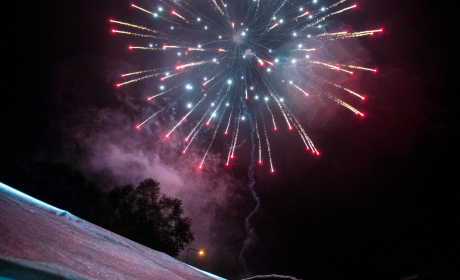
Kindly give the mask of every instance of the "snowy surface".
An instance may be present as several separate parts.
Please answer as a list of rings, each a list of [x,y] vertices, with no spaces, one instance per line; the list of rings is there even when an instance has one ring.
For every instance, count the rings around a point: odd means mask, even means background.
[[[66,279],[216,279],[224,279],[207,272],[196,269],[165,254],[151,249],[83,220],[65,211],[52,206],[33,198],[10,187],[0,183],[0,279],[17,275],[19,270],[28,275],[37,275],[41,273],[40,279],[51,279],[45,275],[58,275]]]

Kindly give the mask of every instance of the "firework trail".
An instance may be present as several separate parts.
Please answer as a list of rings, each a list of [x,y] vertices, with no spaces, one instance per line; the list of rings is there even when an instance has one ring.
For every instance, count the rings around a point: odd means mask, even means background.
[[[262,121],[265,135],[266,143],[267,143],[267,147],[269,158],[271,170],[272,174],[274,171],[274,170],[272,162],[270,147],[268,136],[266,128],[265,123],[262,112],[260,109],[260,105],[259,107],[259,111],[262,117]]]
[[[236,147],[236,142],[239,129],[239,123],[241,118],[240,107],[238,104],[238,109],[237,113],[236,122],[235,122],[233,131],[232,140],[230,147],[230,148],[226,165],[228,166],[231,158],[233,159],[234,148]]]
[[[257,237],[254,226],[250,222],[250,220],[258,211],[260,207],[260,199],[254,189],[255,181],[254,177],[255,159],[254,154],[255,150],[254,135],[254,124],[251,116],[248,113],[248,117],[251,128],[251,149],[250,164],[248,170],[249,185],[248,186],[254,199],[256,202],[256,206],[253,211],[249,214],[245,220],[245,227],[247,232],[247,236],[243,243],[243,246],[240,252],[239,257],[240,262],[243,266],[245,272],[246,274],[248,269],[247,264],[244,258],[244,253],[248,248],[251,244],[257,241]],[[259,150],[260,148],[260,139],[258,136],[259,140]]]
[[[226,135],[228,132],[228,131],[230,124],[231,119],[233,111],[233,107],[232,109],[229,116],[228,123],[225,133]]]
[[[302,92],[303,92],[308,98],[309,94],[296,85],[293,85],[294,87],[298,89],[298,90]]]
[[[343,12],[350,9],[358,7],[356,6],[358,5],[355,5],[348,7],[332,13],[328,14],[321,18],[315,21],[304,26],[301,30],[301,31],[306,29],[306,28],[314,26],[319,23],[323,21],[330,16]],[[327,10],[336,6],[346,1],[347,0],[343,0],[339,2],[330,6],[326,9],[324,10]]]
[[[170,137],[168,136],[179,126],[183,123],[186,119],[194,110],[206,97],[207,96],[203,96],[203,97],[189,112],[180,120],[178,124],[175,125],[177,126],[174,126],[172,130],[166,135],[166,137]]]
[[[268,104],[268,102],[267,103],[266,101],[266,106],[271,115],[274,127],[274,130],[278,130],[277,129],[274,116]],[[267,97],[267,102],[268,100],[268,99]]]
[[[207,121],[206,125],[209,125],[213,117],[215,117],[216,113],[220,107],[222,103],[226,97],[228,93],[228,89],[227,88],[227,92],[225,96],[223,97],[214,111],[211,115],[208,121]],[[225,113],[225,110],[224,111]]]
[[[190,133],[185,140],[185,142],[188,142],[189,140],[190,139],[190,141],[186,147],[183,151],[183,153],[186,153],[186,151],[189,147],[193,141],[195,137],[199,132],[203,126],[203,120],[207,115],[211,108],[209,108],[207,112],[203,115],[202,119],[198,122],[194,128]],[[193,132],[197,131],[196,132],[196,133]],[[190,138],[192,136],[191,140]],[[192,135],[193,133],[193,136]]]
[[[254,108],[254,115],[255,125],[256,133],[258,141],[259,158],[259,164],[262,164],[262,160],[261,147],[261,141],[258,129],[257,120],[256,112],[255,110],[255,106]]]
[[[225,114],[226,108],[225,106],[224,109],[218,123],[214,132],[214,134],[209,146],[202,160],[199,168],[201,169],[203,166],[203,164],[207,155],[208,155],[210,149],[216,136],[218,129],[222,121],[223,115]],[[216,110],[217,112],[217,109]]]

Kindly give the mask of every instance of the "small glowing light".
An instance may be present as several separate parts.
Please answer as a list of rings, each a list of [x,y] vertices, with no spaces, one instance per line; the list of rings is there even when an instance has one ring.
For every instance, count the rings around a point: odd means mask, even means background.
[[[206,26],[203,28],[207,30],[208,27]]]
[[[212,117],[215,117],[216,115],[216,113],[214,113],[213,112]]]
[[[280,61],[277,59],[275,59],[275,63],[278,63]]]
[[[247,34],[244,32],[241,33],[243,37],[244,36]]]
[[[264,100],[267,101],[270,99],[267,97],[265,97]]]
[[[199,253],[201,255],[205,254],[204,253],[204,251],[200,250]]]
[[[282,98],[280,98],[280,101],[283,102],[285,100]]]
[[[153,44],[150,44],[149,47],[152,48],[153,46]]]
[[[303,8],[301,7],[300,6],[299,11],[303,11]]]
[[[278,22],[283,23],[283,19],[282,19]]]
[[[269,68],[268,67],[267,72],[270,72],[272,70]]]
[[[310,38],[311,36],[312,35],[308,34],[307,37]]]
[[[294,59],[293,58],[292,63],[295,63],[297,61]]]
[[[233,82],[229,79],[227,82],[229,85]]]
[[[253,90],[253,86],[252,87],[251,85],[250,90]]]
[[[310,20],[312,17],[312,15],[309,15]]]
[[[198,17],[197,20],[199,23],[201,20],[201,18]]]
[[[164,85],[160,85],[162,86],[158,87],[162,90],[165,88]]]
[[[175,27],[171,26],[171,30],[175,29],[173,28]]]
[[[227,4],[224,4],[224,7],[227,7]]]
[[[205,82],[207,79],[207,77],[204,77]]]
[[[187,106],[189,108],[193,107],[192,106],[192,103],[188,103]]]
[[[269,49],[269,53],[273,52],[271,51],[273,50]]]
[[[178,56],[181,56],[181,54],[182,53],[178,52]]]
[[[229,103],[226,103],[226,106],[229,106]]]
[[[222,39],[222,36],[219,36],[219,39]]]
[[[201,48],[201,45],[198,45],[198,48]]]
[[[214,101],[212,104],[211,102],[211,106],[215,106],[215,105]]]
[[[243,58],[245,58],[245,55],[243,55]]]
[[[155,16],[153,17],[158,17],[158,14],[156,13],[152,14]]]
[[[187,84],[186,87],[188,89],[192,89],[192,86],[189,84]]]
[[[293,36],[297,36],[297,33],[295,32],[294,31]]]
[[[161,11],[163,10],[162,7],[159,7],[158,10]]]
[[[318,25],[318,28],[321,28],[321,25]]]
[[[300,43],[298,46],[299,50],[302,46]]]
[[[293,81],[289,81],[290,84],[293,84]]]
[[[245,120],[245,118],[246,117],[242,116],[242,120]]]
[[[309,57],[309,55],[306,55],[307,60]]]
[[[215,59],[214,57],[213,62],[216,62],[216,58]]]
[[[316,3],[317,1],[318,0],[313,0],[313,3]]]
[[[242,76],[241,79],[244,79],[244,76]]]
[[[258,98],[257,94],[255,97],[256,101]]]
[[[320,9],[323,11],[325,11],[325,8],[323,7]]]
[[[273,20],[276,20],[276,17],[273,17]]]
[[[165,74],[166,76],[170,76],[168,75],[171,73],[167,72]]]

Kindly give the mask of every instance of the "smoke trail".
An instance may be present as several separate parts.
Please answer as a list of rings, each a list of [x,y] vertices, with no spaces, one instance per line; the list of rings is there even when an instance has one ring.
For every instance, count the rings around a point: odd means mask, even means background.
[[[249,184],[248,186],[252,194],[254,199],[257,203],[255,209],[249,214],[245,220],[245,227],[248,235],[244,241],[239,257],[239,261],[243,267],[243,274],[248,274],[248,269],[247,264],[243,256],[245,251],[247,250],[249,246],[257,241],[257,236],[254,228],[250,222],[250,220],[255,213],[259,210],[260,206],[260,200],[257,194],[254,189],[255,181],[254,176],[255,160],[254,151],[255,153],[254,134],[255,130],[253,120],[250,113],[247,112],[246,108],[244,113],[248,115],[249,122],[251,126],[251,151],[250,164],[248,168],[248,172]]]

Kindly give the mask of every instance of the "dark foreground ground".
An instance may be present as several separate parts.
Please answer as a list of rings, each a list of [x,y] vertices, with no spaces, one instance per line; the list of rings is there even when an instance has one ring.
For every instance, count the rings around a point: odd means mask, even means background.
[[[5,185],[0,182],[0,279],[176,279],[224,279],[194,268],[183,263],[168,255],[151,249],[85,221],[63,210],[54,207],[33,198]]]

